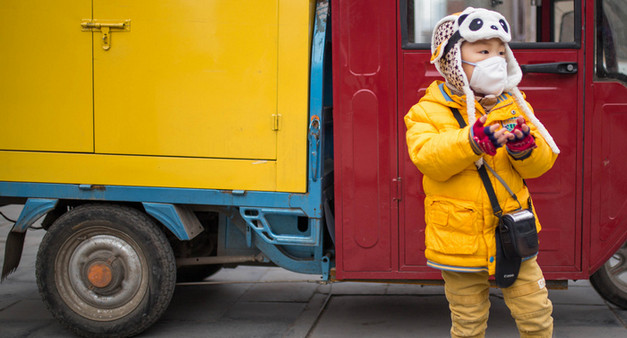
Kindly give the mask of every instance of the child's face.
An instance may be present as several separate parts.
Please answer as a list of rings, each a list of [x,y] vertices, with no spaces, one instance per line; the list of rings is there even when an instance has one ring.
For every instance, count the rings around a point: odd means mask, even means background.
[[[505,58],[505,45],[498,37],[486,40],[481,40],[474,42],[463,42],[461,46],[461,54],[462,60],[469,62],[476,63],[495,56],[499,56]],[[462,67],[468,80],[470,80],[474,69],[473,65],[462,63]]]

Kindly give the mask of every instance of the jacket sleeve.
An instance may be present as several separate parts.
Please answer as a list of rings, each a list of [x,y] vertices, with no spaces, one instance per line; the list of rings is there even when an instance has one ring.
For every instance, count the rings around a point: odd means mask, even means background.
[[[524,179],[529,179],[539,177],[550,169],[551,169],[557,158],[557,154],[554,153],[546,141],[534,125],[526,120],[531,130],[531,135],[534,137],[537,148],[533,149],[529,157],[521,160],[514,159],[513,157],[509,156],[508,157],[512,165]],[[533,111],[533,108],[527,103],[528,107]]]
[[[423,174],[437,181],[445,181],[454,175],[459,173],[480,158],[473,151],[468,140],[469,126],[460,130],[448,107],[440,106],[427,107],[430,106],[419,103],[414,105],[404,118],[407,129],[406,137],[409,155],[412,161]],[[441,119],[451,121],[456,127],[446,131]],[[429,116],[437,117],[438,123],[434,122]],[[441,114],[450,113],[450,119]],[[425,110],[426,105],[429,112]]]

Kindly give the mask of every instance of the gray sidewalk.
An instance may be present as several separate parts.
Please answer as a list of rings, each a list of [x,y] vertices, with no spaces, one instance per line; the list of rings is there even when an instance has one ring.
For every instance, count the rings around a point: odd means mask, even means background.
[[[338,282],[331,284],[318,284],[319,276],[296,274],[280,268],[254,267],[239,267],[235,269],[223,269],[207,281],[213,283],[206,285],[178,285],[169,309],[158,322],[142,334],[141,337],[411,337],[447,337],[450,323],[448,309],[442,287],[400,284]],[[47,311],[40,298],[35,280],[35,258],[38,246],[44,231],[29,231],[19,269],[0,285],[0,337],[67,337],[71,335],[60,326]],[[599,297],[587,281],[569,282],[569,290],[550,290],[550,297],[554,305],[555,337],[627,337],[627,311],[610,306]],[[519,337],[498,289],[491,292],[492,307],[487,337]],[[4,244],[11,224],[0,218],[0,257],[4,259]],[[9,217],[16,218],[20,208],[9,206],[0,208]]]

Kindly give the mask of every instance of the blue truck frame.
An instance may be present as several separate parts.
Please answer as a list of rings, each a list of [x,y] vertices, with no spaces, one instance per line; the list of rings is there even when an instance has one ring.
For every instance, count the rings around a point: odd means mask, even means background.
[[[331,113],[329,108],[332,101],[331,92],[330,35],[329,5],[327,0],[317,2],[312,41],[309,98],[308,155],[308,180],[306,193],[295,193],[228,190],[146,187],[134,186],[58,184],[13,182],[0,181],[0,201],[25,200],[24,207],[11,232],[22,236],[34,222],[59,206],[62,201],[116,202],[140,204],[147,213],[162,223],[178,240],[185,241],[193,239],[199,232],[184,214],[190,211],[185,206],[208,206],[221,208],[231,218],[237,213],[246,223],[243,247],[259,249],[267,259],[279,266],[295,272],[321,275],[327,281],[333,264],[329,254],[324,252],[324,235],[327,227],[331,239],[333,235],[332,199],[333,195]],[[281,233],[282,225],[269,219],[280,220],[282,216],[307,218],[307,230],[302,233]],[[10,257],[15,254],[8,251],[8,242],[3,271],[3,278],[17,267],[20,257]],[[291,255],[280,247],[306,251],[305,258]],[[226,219],[226,227],[233,223]]]

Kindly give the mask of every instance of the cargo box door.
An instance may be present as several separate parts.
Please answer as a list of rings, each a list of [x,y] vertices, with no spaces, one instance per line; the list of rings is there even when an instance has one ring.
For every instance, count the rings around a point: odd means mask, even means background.
[[[108,37],[103,30],[94,33],[94,63],[95,137],[97,153],[214,158],[275,160],[277,156],[277,132],[282,122],[278,115],[278,47],[279,37],[277,0],[233,1],[110,1],[94,0],[94,24],[102,23],[110,26]]]
[[[91,18],[91,1],[41,1],[1,0],[0,5],[0,73],[0,150],[93,152],[92,90],[91,35],[81,32],[81,19]]]

